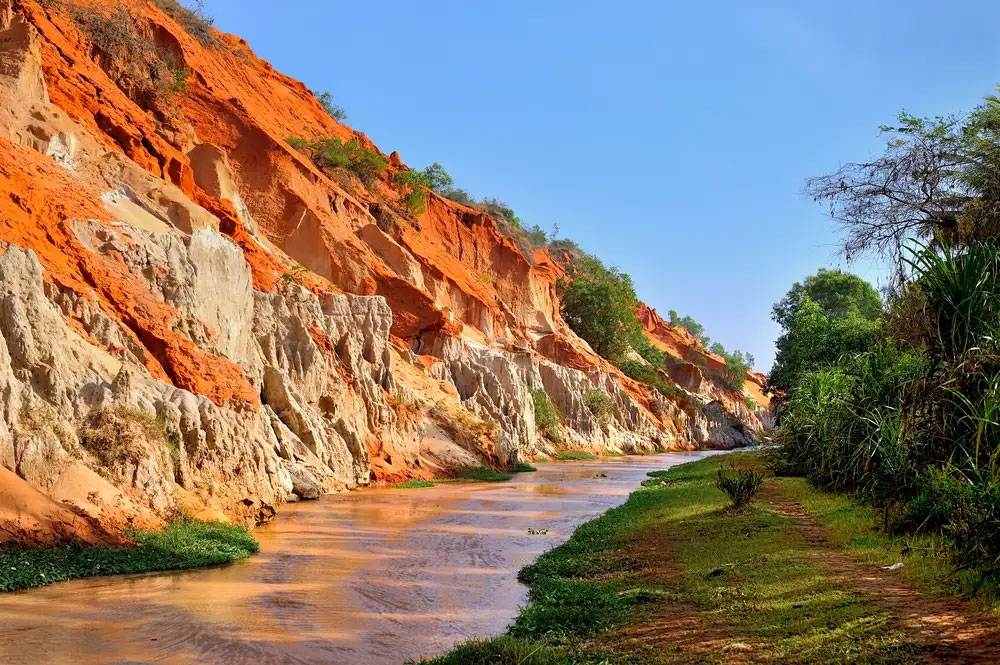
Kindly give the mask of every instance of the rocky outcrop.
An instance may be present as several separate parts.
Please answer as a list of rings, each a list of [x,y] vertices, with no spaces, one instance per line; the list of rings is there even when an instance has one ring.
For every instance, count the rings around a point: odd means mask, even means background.
[[[623,376],[570,330],[560,316],[556,285],[564,264],[542,250],[526,257],[487,214],[430,194],[425,212],[412,216],[400,204],[391,174],[405,167],[395,153],[385,175],[371,183],[322,171],[287,143],[288,136],[334,136],[376,149],[364,136],[331,119],[303,85],[274,71],[235,36],[217,34],[218,43],[204,46],[152,3],[128,2],[136,21],[128,24],[189,73],[184,95],[152,97],[124,84],[106,48],[79,25],[80,10],[109,16],[113,3],[77,3],[70,0],[0,0],[0,463],[1,481],[45,509],[10,530],[14,534],[48,522],[94,543],[128,524],[156,526],[178,509],[250,523],[266,521],[280,503],[371,483],[430,477],[475,464],[505,465],[564,447],[622,451],[745,445],[767,422],[758,377],[748,376],[749,399],[712,378],[713,356],[645,308],[639,313],[650,339],[679,359],[670,376],[678,392],[669,399]],[[562,441],[544,439],[536,426],[532,391],[542,391],[563,413]],[[588,390],[607,394],[611,407],[600,419],[587,407]],[[11,523],[17,509],[0,506],[0,519]]]

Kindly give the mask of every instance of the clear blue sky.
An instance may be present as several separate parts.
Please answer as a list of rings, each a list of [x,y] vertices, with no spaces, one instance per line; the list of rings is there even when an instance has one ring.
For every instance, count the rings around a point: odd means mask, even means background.
[[[757,368],[766,371],[772,363],[778,327],[769,320],[770,306],[797,280],[823,266],[841,266],[836,228],[820,206],[801,195],[803,179],[880,152],[884,144],[876,129],[902,109],[926,116],[970,109],[1000,81],[1000,3],[983,0],[944,5],[939,1],[826,2],[510,1],[367,2],[206,0],[205,7],[220,29],[242,35],[259,55],[316,91],[329,90],[348,114],[348,124],[367,133],[385,151],[397,150],[411,167],[441,162],[461,186],[476,196],[494,196],[509,203],[527,224],[553,225],[587,249],[632,275],[640,297],[663,313],[672,308],[701,322],[715,340],[756,354]],[[876,282],[882,271],[869,262],[851,268]]]

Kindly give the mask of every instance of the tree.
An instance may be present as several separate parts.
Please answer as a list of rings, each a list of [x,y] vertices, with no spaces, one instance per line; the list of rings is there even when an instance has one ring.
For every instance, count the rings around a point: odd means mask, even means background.
[[[676,310],[668,310],[668,319],[670,324],[674,326],[679,326],[685,329],[695,337],[701,341],[703,345],[707,346],[711,343],[711,339],[707,335],[703,326],[691,317],[686,315],[682,317],[677,314]]]
[[[451,189],[454,184],[453,178],[448,174],[440,163],[435,162],[431,165],[424,168],[421,172],[426,179],[427,186],[435,192],[442,195],[446,195]]]
[[[823,314],[830,318],[842,318],[850,314],[855,313],[869,320],[877,319],[882,314],[883,304],[878,292],[867,282],[854,274],[822,268],[814,275],[808,276],[803,283],[796,282],[786,295],[772,307],[772,319],[785,329],[789,327],[801,303],[806,296],[819,305]]]
[[[343,108],[336,104],[331,93],[329,92],[324,92],[317,95],[317,98],[321,105],[328,114],[339,122],[343,122],[347,119],[347,115]]]
[[[853,310],[841,317],[830,317],[824,311],[821,305],[805,294],[776,344],[778,350],[775,361],[768,378],[769,388],[787,392],[795,388],[805,375],[833,364],[846,354],[865,351],[873,346],[880,321],[866,318]]]
[[[585,255],[575,262],[570,280],[560,279],[557,286],[561,300],[561,311],[564,318],[574,332],[587,341],[597,354],[614,361],[622,360],[629,347],[629,343],[637,334],[641,334],[640,325],[635,315],[638,304],[633,284],[628,274],[622,273],[615,267],[607,268],[595,257]]]
[[[831,217],[841,222],[845,234],[844,251],[849,260],[863,253],[870,252],[898,259],[907,240],[918,239],[928,242],[939,236],[952,243],[963,243],[976,239],[996,237],[1000,231],[1000,98],[992,96],[967,117],[919,118],[904,112],[899,114],[896,125],[880,128],[889,138],[885,153],[874,161],[848,164],[831,174],[809,179],[805,191],[816,200],[829,203]]]

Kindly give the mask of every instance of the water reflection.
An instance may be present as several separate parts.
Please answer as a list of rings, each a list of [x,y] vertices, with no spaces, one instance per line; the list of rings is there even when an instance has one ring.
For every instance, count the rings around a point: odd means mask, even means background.
[[[413,490],[368,490],[290,505],[281,510],[275,522],[256,531],[262,554],[226,567],[176,573],[84,580],[0,597],[0,663],[106,664],[111,663],[217,663],[234,664],[401,663],[405,658],[439,653],[465,637],[500,632],[525,601],[525,588],[516,582],[516,571],[540,552],[566,539],[576,525],[622,502],[648,472],[708,453],[692,453],[538,465],[538,472],[519,475],[510,483],[452,484]],[[548,530],[540,535],[529,535],[528,528]]]

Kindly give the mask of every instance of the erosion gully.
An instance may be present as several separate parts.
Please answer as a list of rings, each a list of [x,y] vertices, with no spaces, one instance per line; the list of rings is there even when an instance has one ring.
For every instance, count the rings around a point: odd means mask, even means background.
[[[0,663],[133,664],[141,663],[276,664],[401,664],[405,659],[437,655],[465,638],[501,632],[526,600],[526,588],[516,581],[516,571],[543,551],[566,540],[576,526],[621,503],[649,472],[713,454],[700,452],[539,464],[537,472],[524,473],[505,483],[453,483],[418,489],[369,489],[284,506],[272,523],[257,530],[261,554],[225,567],[173,573],[88,579],[0,596]],[[547,532],[531,535],[528,528]]]

